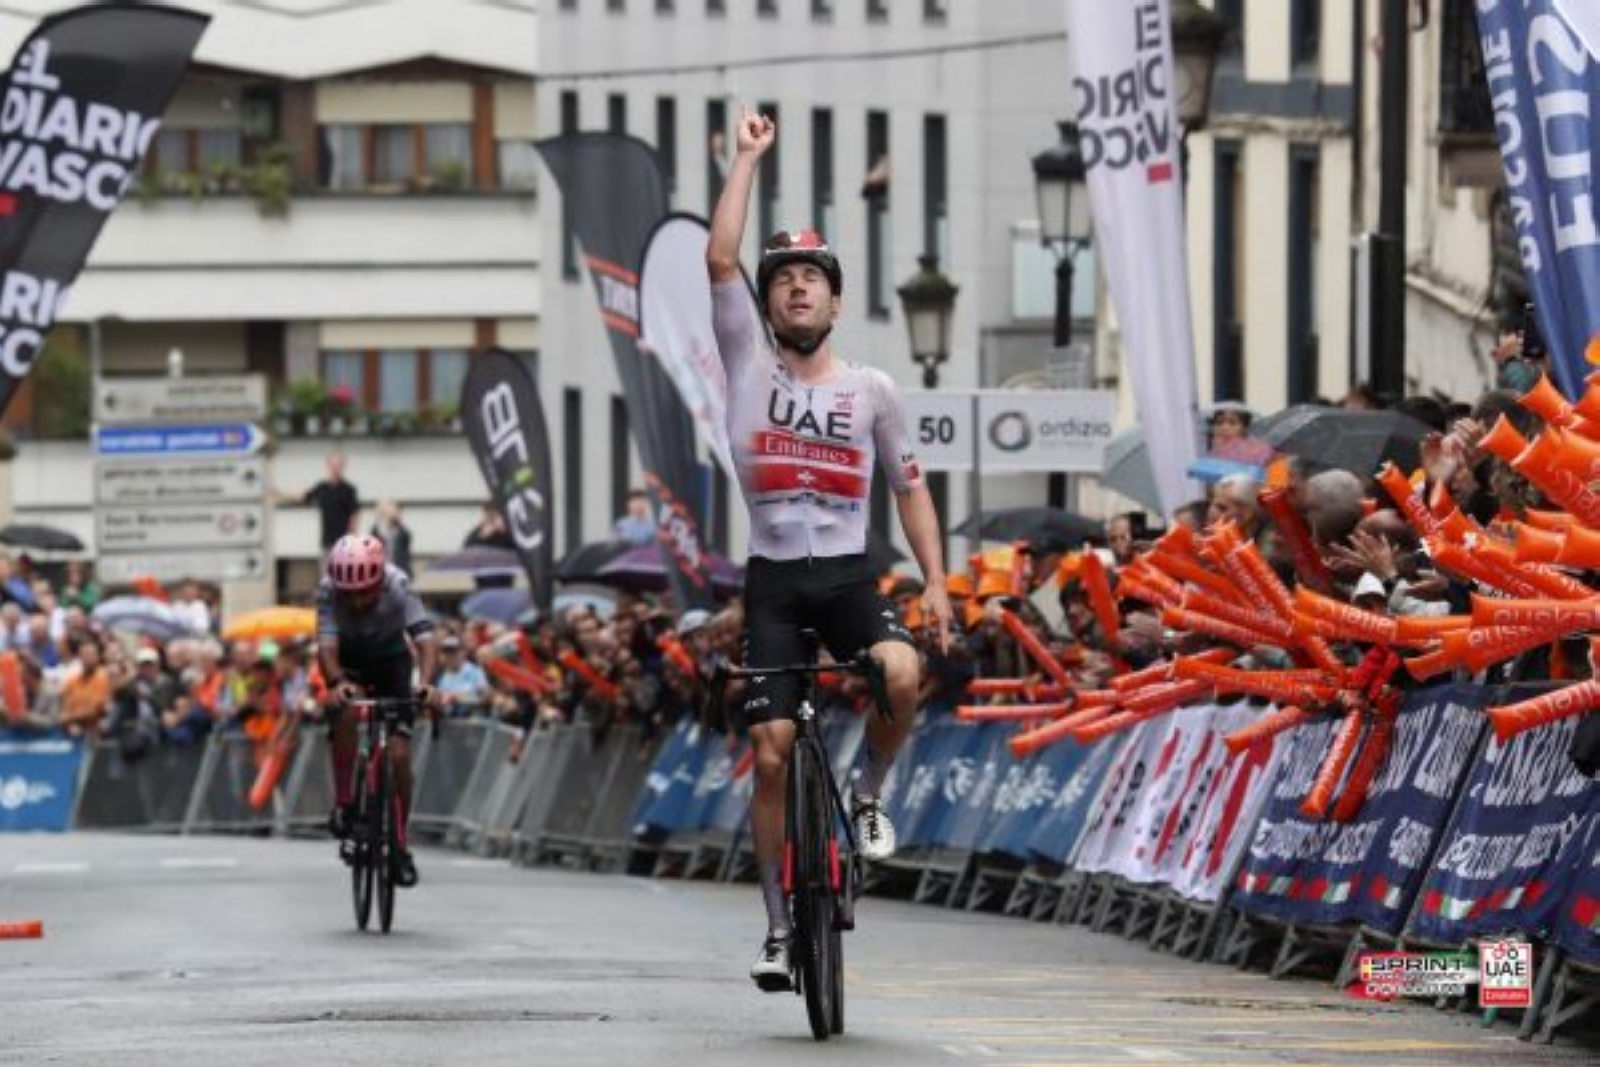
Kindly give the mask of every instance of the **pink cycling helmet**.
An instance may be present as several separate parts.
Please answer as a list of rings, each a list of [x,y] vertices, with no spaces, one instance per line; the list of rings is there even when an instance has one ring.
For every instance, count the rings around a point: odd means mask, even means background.
[[[366,592],[381,585],[385,572],[386,556],[383,542],[374,536],[352,534],[343,536],[333,547],[328,555],[327,574],[334,588],[342,592]]]

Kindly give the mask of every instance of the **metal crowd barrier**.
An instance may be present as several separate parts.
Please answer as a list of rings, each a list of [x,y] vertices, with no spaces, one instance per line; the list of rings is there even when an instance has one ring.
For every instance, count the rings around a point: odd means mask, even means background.
[[[206,745],[156,747],[136,762],[125,761],[115,742],[100,742],[86,752],[73,825],[80,828],[142,830],[157,832],[178,832],[184,828],[192,794],[208,750]]]
[[[248,796],[258,774],[257,744],[245,736],[212,734],[206,745],[204,757],[184,819],[182,830],[185,834],[211,832],[266,832],[272,829],[274,820],[270,810],[256,811],[249,806]]]

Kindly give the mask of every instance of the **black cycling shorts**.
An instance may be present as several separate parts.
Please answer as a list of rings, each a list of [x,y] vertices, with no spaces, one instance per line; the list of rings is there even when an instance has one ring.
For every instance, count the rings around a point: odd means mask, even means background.
[[[365,690],[367,696],[378,699],[411,701],[414,696],[412,684],[414,665],[410,650],[402,650],[400,654],[377,657],[354,657],[341,648],[339,662],[346,679]],[[402,736],[410,736],[416,713],[415,703],[410,703],[396,714],[396,733]],[[332,727],[337,721],[337,705],[334,705],[328,721]]]
[[[875,571],[864,555],[780,561],[751,556],[744,579],[746,623],[745,667],[784,666],[808,662],[808,652],[800,632],[813,629],[836,660],[845,661],[883,641],[915,642],[894,608],[878,591]],[[750,681],[742,700],[742,713],[750,725],[792,717],[799,704],[804,683],[800,677],[771,675]]]

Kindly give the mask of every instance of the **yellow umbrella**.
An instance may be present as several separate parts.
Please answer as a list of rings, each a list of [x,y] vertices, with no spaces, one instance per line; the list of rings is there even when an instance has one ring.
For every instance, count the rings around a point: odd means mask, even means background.
[[[316,621],[315,610],[307,608],[284,606],[275,606],[246,613],[235,618],[224,628],[222,636],[227,640],[281,640],[311,636],[315,633]]]

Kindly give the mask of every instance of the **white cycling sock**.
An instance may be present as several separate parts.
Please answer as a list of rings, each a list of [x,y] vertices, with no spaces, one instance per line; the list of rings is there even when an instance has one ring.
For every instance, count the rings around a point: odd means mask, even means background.
[[[873,798],[878,796],[893,764],[893,756],[885,756],[876,751],[873,746],[866,744],[866,762],[852,788],[858,797]]]
[[[759,871],[763,898],[768,917],[770,934],[786,936],[790,931],[790,924],[781,880],[781,862],[776,860],[760,862]]]

